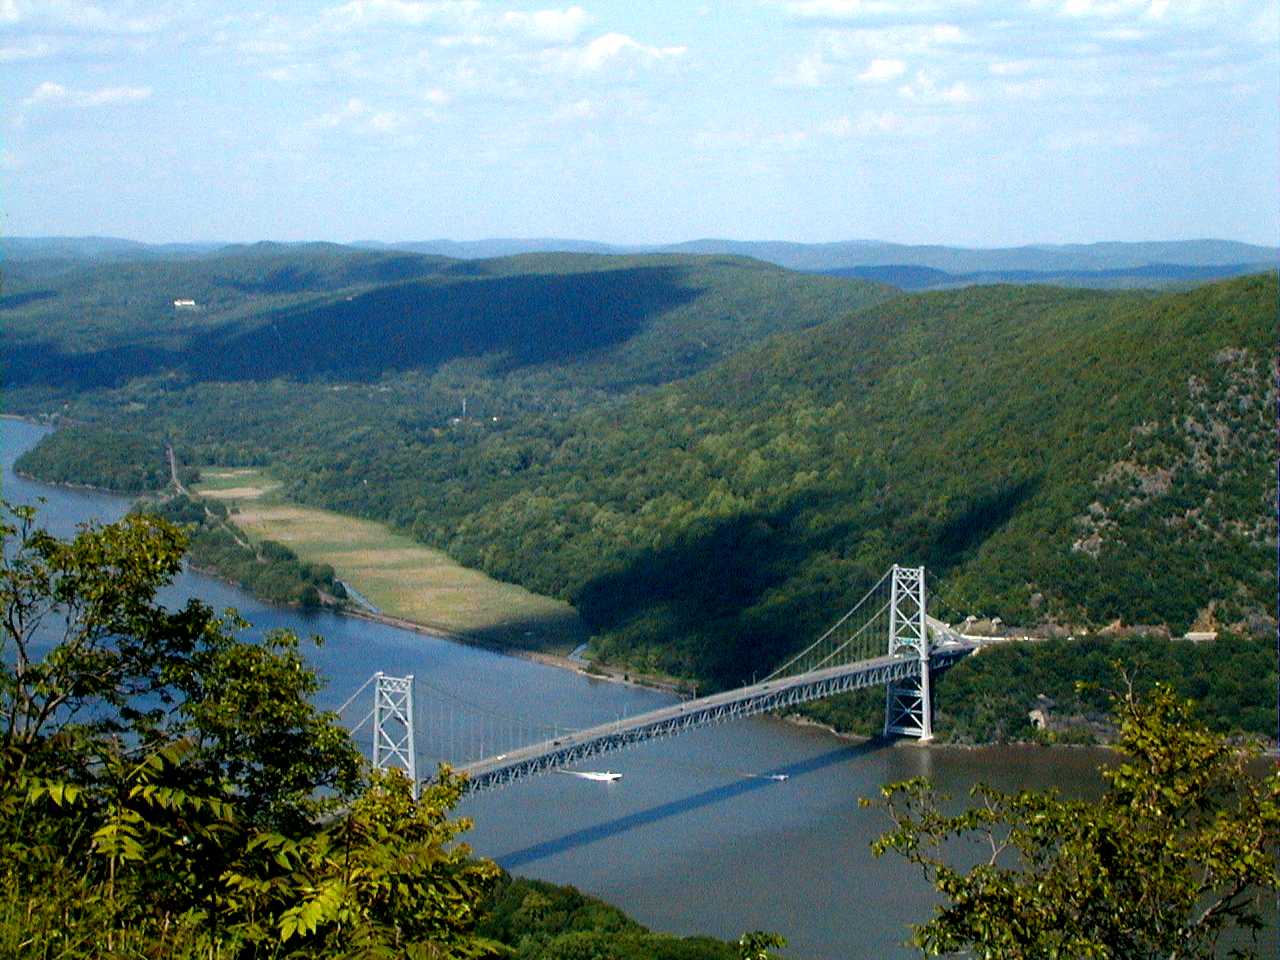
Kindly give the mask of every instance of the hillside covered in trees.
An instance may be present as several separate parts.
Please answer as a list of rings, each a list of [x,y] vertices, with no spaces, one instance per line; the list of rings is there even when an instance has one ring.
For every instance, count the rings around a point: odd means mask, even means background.
[[[1264,636],[1269,631],[1274,581],[1275,274],[1256,275],[1165,295],[1002,285],[895,297],[887,287],[788,272],[744,259],[533,255],[497,261],[430,262],[438,274],[334,295],[184,332],[132,373],[29,384],[15,394],[25,413],[64,408],[93,426],[75,435],[55,434],[22,462],[28,472],[63,478],[92,456],[94,430],[103,445],[153,450],[155,436],[172,438],[184,464],[268,465],[292,499],[388,522],[488,573],[573,602],[593,631],[596,656],[726,686],[766,671],[824,627],[892,562],[927,565],[936,579],[940,615],[993,617],[1062,634],[1138,624],[1175,636],[1193,627]],[[98,371],[100,358],[132,350],[127,325],[75,361]],[[73,354],[74,325],[44,325],[42,335]],[[12,335],[29,343],[35,325]]]
[[[10,404],[24,409],[48,397],[89,389],[120,387],[140,378],[164,377],[190,383],[261,380],[281,376],[369,381],[400,372],[430,373],[456,362],[473,361],[484,374],[505,374],[534,367],[574,364],[573,386],[614,387],[665,381],[689,374],[749,343],[777,331],[809,326],[866,303],[889,298],[892,288],[864,281],[793,273],[745,258],[672,256],[626,258],[544,253],[476,263],[412,254],[375,253],[320,243],[291,247],[260,243],[199,258],[90,266],[54,277],[8,277],[0,309],[3,319],[4,371]]]

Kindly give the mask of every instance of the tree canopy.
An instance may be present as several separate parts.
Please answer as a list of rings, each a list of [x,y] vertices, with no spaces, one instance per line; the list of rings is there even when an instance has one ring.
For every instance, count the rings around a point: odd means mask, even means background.
[[[464,783],[445,766],[418,793],[396,770],[378,774],[365,768],[345,730],[310,702],[320,683],[292,634],[277,632],[258,644],[238,637],[242,622],[193,600],[174,612],[158,604],[155,593],[178,572],[187,540],[183,529],[155,514],[133,514],[114,524],[84,527],[67,541],[44,532],[32,508],[4,506],[0,569],[0,957],[209,960],[516,957],[520,960],[565,960],[587,956],[623,960],[734,960],[742,951],[722,940],[651,933],[616,909],[568,888],[510,878],[458,840],[470,823],[450,816]]]
[[[892,851],[918,866],[944,899],[932,919],[914,928],[912,942],[928,955],[963,953],[992,960],[1044,958],[1206,958],[1212,956],[1227,930],[1255,931],[1262,926],[1264,896],[1280,889],[1280,771],[1263,777],[1247,767],[1250,756],[1192,721],[1191,705],[1159,685],[1144,699],[1127,690],[1117,698],[1121,760],[1103,770],[1106,789],[1099,801],[1064,799],[1054,792],[1007,794],[979,784],[971,791],[975,804],[956,814],[923,778],[882,787],[881,802],[895,825],[872,846],[877,856]],[[1243,955],[1253,955],[1245,945],[1232,944]]]
[[[455,841],[468,824],[447,817],[463,787],[446,769],[415,803],[410,783],[395,773],[373,775],[364,769],[347,733],[309,702],[319,683],[290,633],[276,633],[260,644],[238,639],[236,619],[222,619],[196,599],[171,612],[156,602],[156,591],[179,571],[186,535],[160,517],[137,515],[60,540],[37,528],[31,508],[14,508],[5,515],[0,589],[0,954],[73,957],[193,956],[227,958],[342,956],[473,957],[497,953],[498,947],[473,931],[498,869]]]

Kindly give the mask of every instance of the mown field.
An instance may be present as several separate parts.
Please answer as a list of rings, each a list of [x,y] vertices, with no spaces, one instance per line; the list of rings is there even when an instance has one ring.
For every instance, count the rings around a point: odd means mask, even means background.
[[[254,541],[272,540],[286,545],[305,562],[331,565],[340,579],[354,587],[384,614],[478,642],[565,654],[586,637],[577,613],[568,604],[492,578],[479,571],[463,567],[438,550],[431,549],[379,523],[288,502],[277,495],[278,484],[265,470],[250,468],[205,467],[193,492],[225,503],[235,511],[230,519]]]

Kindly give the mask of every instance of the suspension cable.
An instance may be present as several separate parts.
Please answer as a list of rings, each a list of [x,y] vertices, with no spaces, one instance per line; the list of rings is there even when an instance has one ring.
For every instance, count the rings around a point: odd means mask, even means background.
[[[336,709],[335,713],[341,714],[376,678],[378,674],[376,673],[368,678],[353,694]]]
[[[809,672],[820,668],[855,641],[861,634],[874,624],[881,615],[889,608],[891,601],[887,600],[862,626],[843,643],[824,658],[808,668]]]
[[[764,680],[771,680],[782,674],[823,642],[837,629],[852,617],[865,602],[881,587],[892,572],[892,567],[866,593],[848,612],[837,621],[820,637],[809,646],[786,662],[767,676]]]

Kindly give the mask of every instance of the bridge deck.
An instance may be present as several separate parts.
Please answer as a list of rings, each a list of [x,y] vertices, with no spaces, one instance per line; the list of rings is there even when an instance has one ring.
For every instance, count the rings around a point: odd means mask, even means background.
[[[779,678],[693,700],[575,732],[461,766],[457,769],[468,776],[467,792],[474,793],[502,786],[523,778],[583,761],[590,757],[703,726],[779,710],[856,689],[898,681],[919,674],[919,657],[884,656],[822,669],[791,677]],[[934,671],[946,668],[977,648],[973,643],[955,640],[934,646],[930,662]]]

